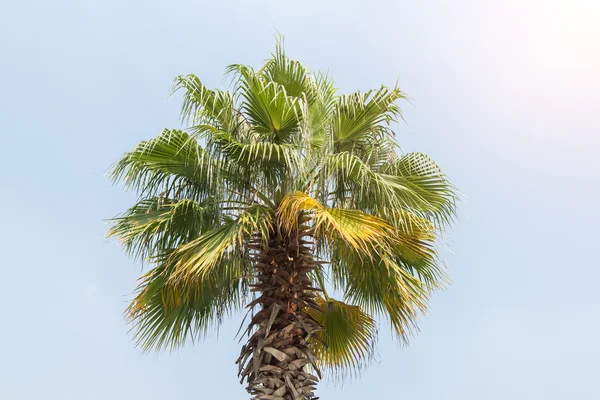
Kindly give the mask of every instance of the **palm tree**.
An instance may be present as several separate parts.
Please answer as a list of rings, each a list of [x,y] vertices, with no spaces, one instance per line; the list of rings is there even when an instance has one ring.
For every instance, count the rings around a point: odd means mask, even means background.
[[[339,96],[330,78],[320,73],[312,73],[299,62],[288,59],[279,40],[275,52],[258,71],[246,65],[230,65],[226,71],[232,78],[232,91],[210,90],[194,75],[176,77],[175,90],[183,91],[182,119],[189,124],[188,130],[165,130],[157,137],[139,144],[112,167],[111,178],[138,193],[140,201],[112,221],[109,236],[118,238],[128,254],[147,261],[153,267],[143,275],[128,311],[140,345],[145,349],[171,348],[182,345],[187,338],[200,338],[218,325],[226,315],[247,309],[243,335],[248,337],[237,362],[240,376],[252,399],[316,399],[314,391],[323,369],[344,374],[362,368],[372,357],[377,333],[376,316],[390,321],[393,332],[404,341],[416,327],[415,320],[426,310],[430,293],[447,281],[435,247],[436,237],[455,218],[456,191],[433,161],[423,153],[400,154],[390,125],[403,116],[396,102],[407,97],[396,86]]]

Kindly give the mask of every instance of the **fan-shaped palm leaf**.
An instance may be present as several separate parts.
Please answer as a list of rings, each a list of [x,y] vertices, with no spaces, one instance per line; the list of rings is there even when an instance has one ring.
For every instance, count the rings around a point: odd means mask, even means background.
[[[366,313],[357,306],[348,304],[331,298],[318,297],[316,301],[319,306],[319,310],[312,309],[307,312],[322,325],[324,330],[316,333],[320,340],[314,340],[315,353],[323,367],[329,369],[338,374],[352,373],[367,364],[373,356],[377,333],[375,321]]]

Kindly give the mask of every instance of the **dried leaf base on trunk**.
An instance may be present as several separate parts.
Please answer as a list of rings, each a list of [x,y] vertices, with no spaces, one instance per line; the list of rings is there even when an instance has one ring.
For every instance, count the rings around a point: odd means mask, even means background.
[[[254,400],[316,400],[314,393],[320,374],[315,357],[307,341],[316,332],[322,329],[318,323],[304,311],[308,308],[318,309],[315,299],[315,291],[307,274],[318,265],[311,254],[311,247],[301,238],[307,235],[306,227],[300,227],[297,234],[288,236],[272,233],[268,250],[264,251],[258,239],[253,248],[257,251],[255,261],[256,284],[252,285],[252,290],[262,294],[247,307],[260,306],[260,310],[253,318],[248,327],[247,333],[256,329],[243,347],[238,361],[240,377],[248,382],[247,390]],[[310,366],[317,376],[307,371]]]

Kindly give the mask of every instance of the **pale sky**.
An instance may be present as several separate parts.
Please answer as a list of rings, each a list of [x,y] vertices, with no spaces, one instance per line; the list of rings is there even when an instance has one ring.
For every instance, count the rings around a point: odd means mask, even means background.
[[[274,50],[274,33],[284,33],[288,54],[314,69],[329,70],[343,93],[398,82],[413,100],[403,105],[407,122],[396,129],[404,151],[420,150],[433,156],[468,199],[460,207],[460,221],[449,234],[447,259],[455,284],[433,298],[430,315],[422,319],[420,332],[405,349],[392,340],[388,327],[382,323],[377,360],[357,379],[340,388],[324,382],[317,391],[323,400],[394,399],[429,400],[588,400],[598,399],[600,307],[598,244],[600,185],[600,0],[410,1],[246,1],[0,0],[0,149],[0,204],[3,211],[0,233],[0,299],[4,305],[0,327],[0,399],[21,400],[248,399],[236,376],[238,318],[225,324],[217,336],[172,353],[144,354],[135,347],[122,314],[142,267],[125,257],[117,245],[104,239],[106,226],[102,221],[128,208],[135,196],[109,184],[103,173],[120,155],[141,140],[155,136],[163,127],[178,127],[179,98],[167,99],[173,76],[194,72],[210,86],[221,86],[225,66],[234,62],[258,65]]]

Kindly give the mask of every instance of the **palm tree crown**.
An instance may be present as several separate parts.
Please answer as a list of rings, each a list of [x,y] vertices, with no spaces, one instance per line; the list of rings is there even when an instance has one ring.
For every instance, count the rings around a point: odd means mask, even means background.
[[[186,339],[200,337],[219,324],[226,314],[247,307],[251,313],[245,333],[249,338],[238,360],[240,376],[248,381],[248,390],[254,399],[314,399],[314,387],[324,366],[343,373],[359,368],[372,356],[377,331],[374,318],[385,318],[399,337],[405,339],[415,327],[416,318],[426,310],[431,292],[445,283],[445,273],[436,252],[435,239],[455,216],[456,191],[437,165],[422,152],[400,155],[391,125],[403,116],[396,102],[406,97],[397,86],[339,95],[328,76],[308,71],[301,63],[288,59],[279,41],[274,55],[258,70],[240,64],[226,68],[233,81],[231,91],[210,90],[194,75],[176,77],[175,89],[183,92],[182,118],[190,124],[188,130],[165,130],[156,138],[142,142],[120,159],[111,170],[111,178],[140,194],[138,203],[114,219],[108,235],[120,239],[127,253],[149,261],[152,268],[142,276],[135,296],[128,310],[140,344],[145,348],[171,348],[183,344]]]

